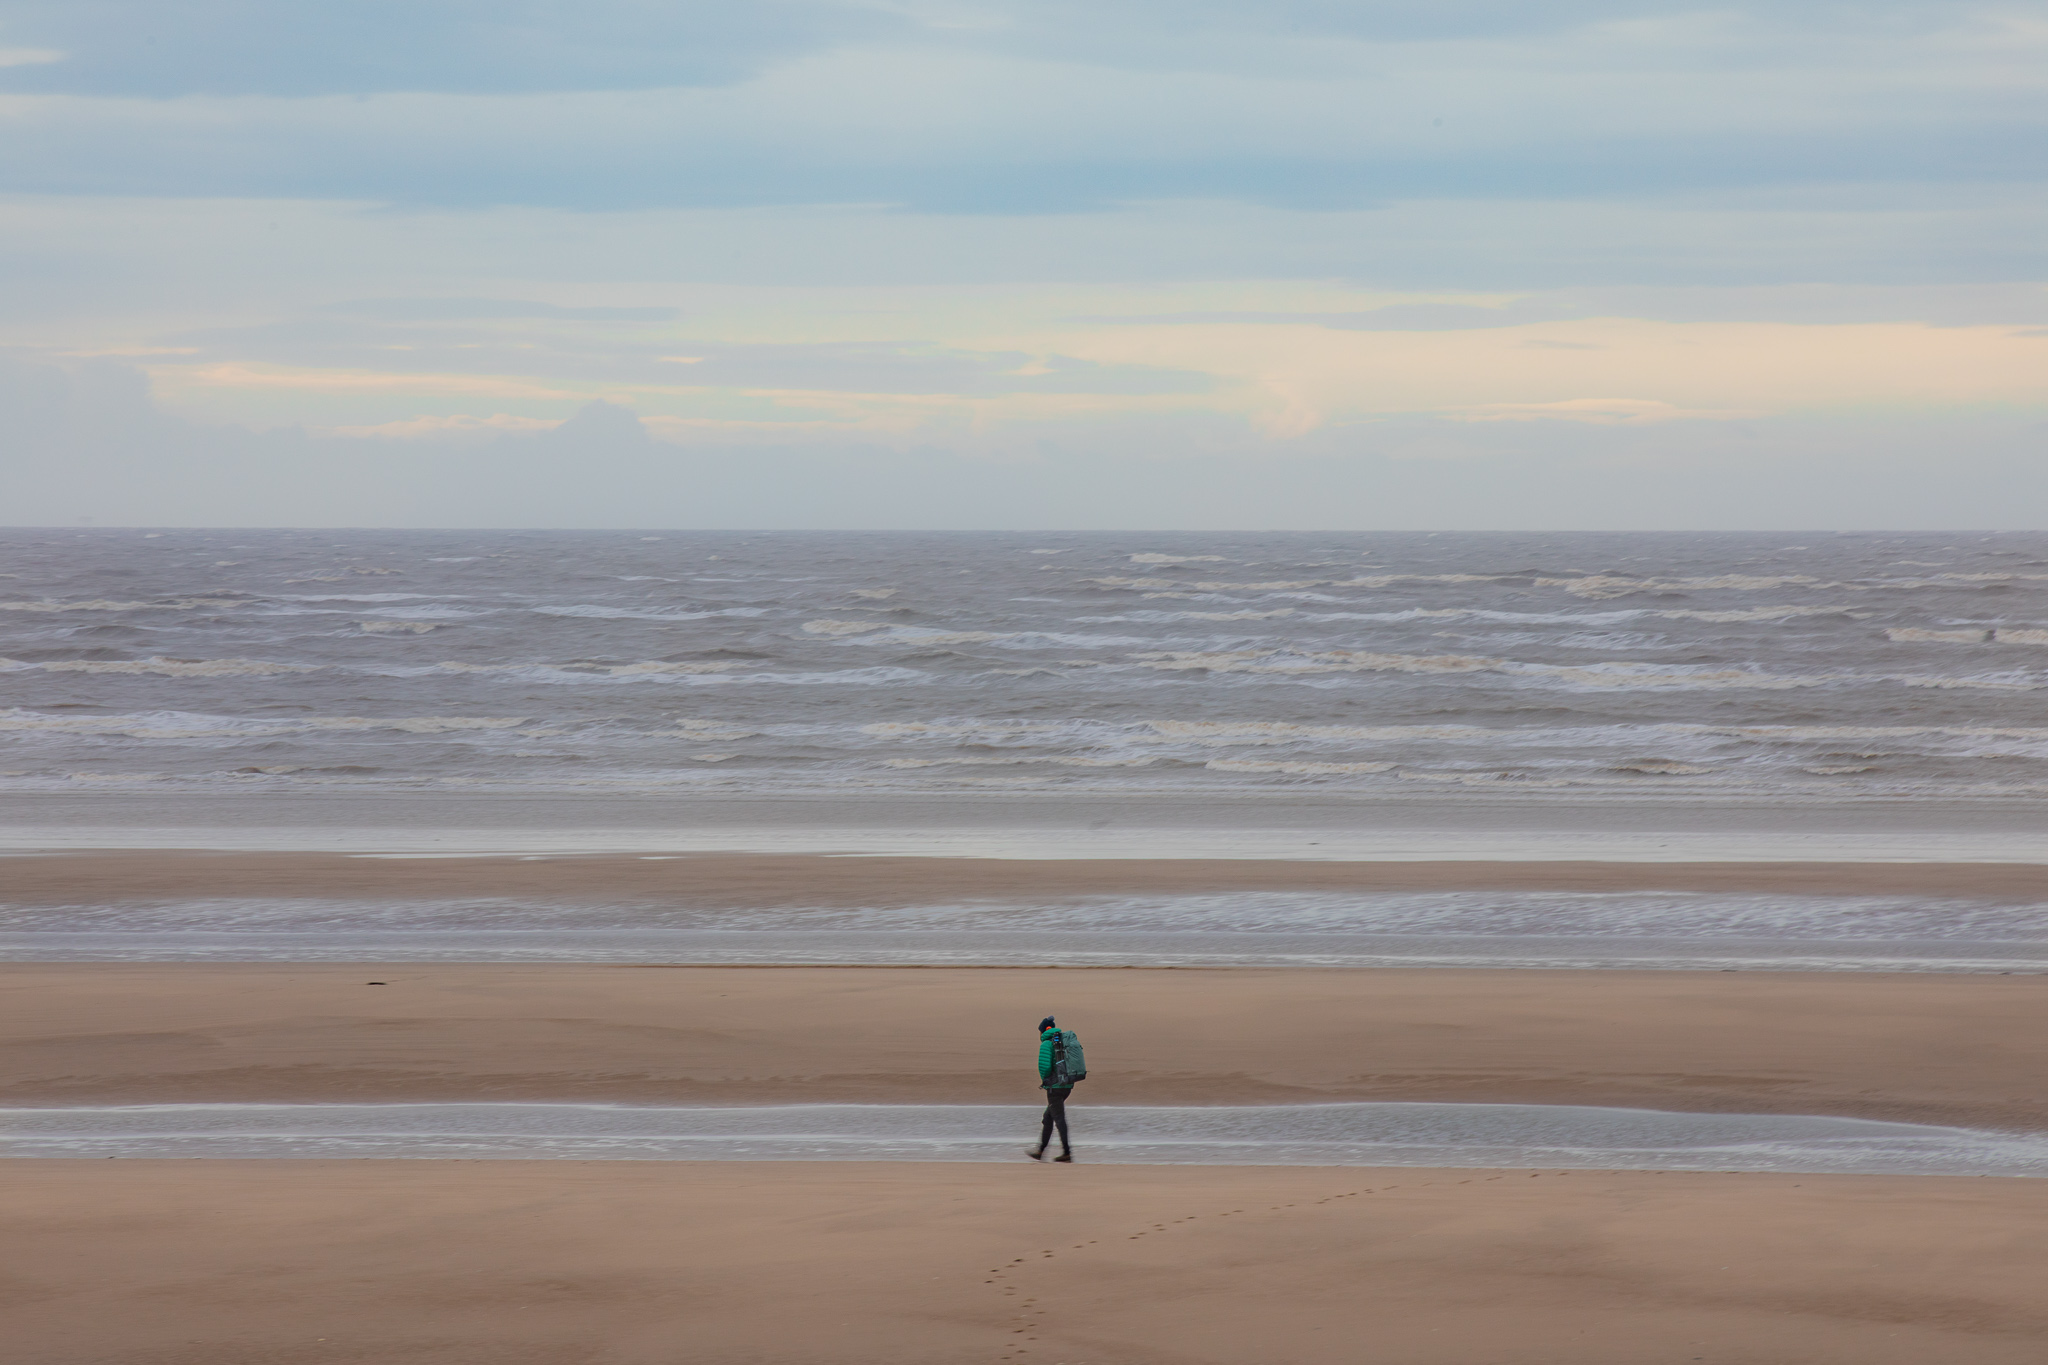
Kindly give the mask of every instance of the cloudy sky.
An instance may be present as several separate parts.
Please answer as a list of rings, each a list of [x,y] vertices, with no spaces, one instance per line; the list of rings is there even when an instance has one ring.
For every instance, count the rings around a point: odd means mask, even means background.
[[[0,524],[849,527],[2042,527],[2048,513],[2048,3],[1584,0],[487,0],[0,0]]]

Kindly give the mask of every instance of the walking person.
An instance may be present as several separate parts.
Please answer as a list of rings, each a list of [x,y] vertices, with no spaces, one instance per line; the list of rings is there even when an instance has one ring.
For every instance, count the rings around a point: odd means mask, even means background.
[[[1085,1062],[1078,1039],[1072,1032],[1059,1029],[1053,1016],[1046,1016],[1039,1024],[1039,1048],[1038,1069],[1047,1099],[1039,1143],[1027,1153],[1035,1160],[1042,1160],[1056,1127],[1063,1151],[1054,1161],[1072,1163],[1073,1157],[1065,1108],[1074,1083],[1086,1077]]]

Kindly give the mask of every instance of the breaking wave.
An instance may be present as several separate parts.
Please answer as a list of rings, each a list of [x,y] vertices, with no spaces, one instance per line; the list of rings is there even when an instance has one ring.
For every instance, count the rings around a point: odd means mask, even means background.
[[[287,720],[265,720],[171,712],[108,716],[49,716],[16,708],[0,712],[0,733],[99,736],[152,740],[216,739],[243,740],[302,734],[389,730],[419,735],[437,735],[470,731],[514,729],[526,722],[521,717],[359,717],[351,716],[311,717]]]
[[[1063,534],[1054,544],[1024,536],[360,532],[324,534],[93,531],[0,533],[0,677],[7,678],[0,785],[401,784],[516,790],[919,791],[1032,782],[1066,791],[1454,790],[1772,793],[1794,796],[2025,794],[2048,785],[2039,695],[2048,685],[2048,541],[2043,535],[1815,537],[1655,536]]]
[[[151,675],[184,678],[263,677],[314,672],[321,666],[246,659],[214,659],[192,660],[153,657],[139,660],[64,660],[32,662],[0,658],[0,672],[35,671],[62,673]]]

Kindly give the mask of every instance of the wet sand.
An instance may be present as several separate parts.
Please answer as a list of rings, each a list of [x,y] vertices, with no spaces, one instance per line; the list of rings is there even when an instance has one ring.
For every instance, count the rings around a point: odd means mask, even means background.
[[[563,903],[632,902],[736,907],[910,905],[957,900],[1218,894],[1253,891],[1400,893],[1462,891],[1654,892],[1966,898],[2048,902],[2048,863],[1916,862],[1301,861],[1278,859],[1031,859],[724,853],[561,854],[537,856],[380,857],[333,853],[106,850],[0,858],[0,899],[19,904],[96,904],[200,898],[269,897],[403,900],[508,897]]]
[[[101,963],[0,965],[0,1103],[16,1105],[256,1101],[559,1100],[727,1104],[817,1102],[1030,1103],[1035,1020],[1052,1011],[1087,1040],[1093,1073],[1076,1104],[1219,1104],[1367,1100],[1557,1103],[1702,1111],[1824,1114],[1982,1127],[2048,1129],[2048,1085],[2038,1040],[2048,1031],[2048,977],[1908,974],[1250,969],[755,968],[460,964],[254,964]]]
[[[920,1364],[1293,1365],[1654,1365],[1679,1361],[1726,1365],[2034,1365],[2048,1340],[2048,1308],[2038,1291],[2048,1258],[2048,1181],[1516,1171],[1037,1166],[423,1162],[35,1162],[0,1192],[0,1268],[21,1311],[10,1315],[9,1354],[37,1365],[391,1365]]]

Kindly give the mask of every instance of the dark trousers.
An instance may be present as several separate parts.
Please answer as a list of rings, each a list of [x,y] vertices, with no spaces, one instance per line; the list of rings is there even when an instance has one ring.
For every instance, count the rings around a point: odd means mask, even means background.
[[[1042,1128],[1039,1146],[1042,1151],[1048,1145],[1056,1126],[1063,1151],[1071,1151],[1065,1104],[1072,1091],[1071,1087],[1046,1090],[1047,1104],[1042,1117]]]

